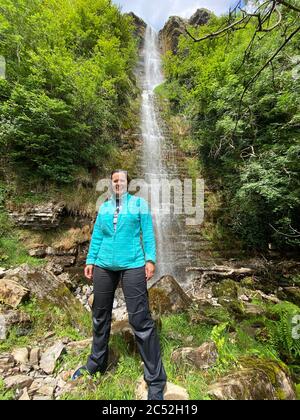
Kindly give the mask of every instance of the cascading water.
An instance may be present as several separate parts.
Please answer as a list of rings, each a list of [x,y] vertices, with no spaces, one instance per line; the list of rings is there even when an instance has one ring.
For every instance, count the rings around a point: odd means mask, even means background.
[[[142,107],[141,128],[143,140],[143,165],[144,179],[147,184],[151,186],[151,210],[153,217],[156,235],[157,247],[157,259],[156,272],[153,278],[154,281],[158,280],[162,275],[170,274],[176,278],[177,274],[176,255],[173,248],[174,241],[169,238],[180,230],[178,226],[178,222],[170,212],[164,211],[165,207],[161,200],[162,197],[159,190],[163,180],[169,180],[172,174],[168,171],[167,160],[165,154],[166,150],[170,149],[171,145],[166,145],[166,140],[159,125],[159,114],[156,107],[154,89],[164,81],[161,66],[161,59],[158,41],[158,35],[152,27],[147,26],[145,37],[144,48],[142,53],[143,63],[142,92]],[[181,249],[183,254],[185,249]],[[145,198],[149,200],[150,196]]]

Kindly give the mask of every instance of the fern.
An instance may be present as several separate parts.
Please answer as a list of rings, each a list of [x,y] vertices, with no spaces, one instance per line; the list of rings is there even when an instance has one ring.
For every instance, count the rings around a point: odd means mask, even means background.
[[[293,325],[292,321],[295,316],[300,314],[300,310],[299,307],[289,302],[283,302],[276,305],[271,308],[270,311],[272,315],[276,316],[277,320],[268,321],[267,325],[269,332],[272,346],[276,348],[279,353],[287,358],[292,360],[300,358],[300,339],[294,338],[292,333],[294,325]]]

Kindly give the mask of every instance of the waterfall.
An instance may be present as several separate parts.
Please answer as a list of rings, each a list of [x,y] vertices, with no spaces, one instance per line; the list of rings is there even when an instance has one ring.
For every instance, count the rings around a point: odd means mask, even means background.
[[[154,182],[158,187],[163,179],[169,180],[172,174],[168,171],[166,149],[169,151],[172,146],[166,144],[166,140],[160,127],[159,118],[159,113],[156,107],[154,89],[164,81],[161,65],[161,57],[159,47],[158,36],[154,29],[148,25],[146,30],[144,46],[142,53],[143,65],[142,71],[143,75],[141,82],[142,90],[141,129],[143,141],[143,162],[142,162],[144,179],[148,185],[151,185],[151,190]],[[169,274],[176,277],[176,259],[173,247],[174,241],[169,236],[179,231],[176,220],[171,214],[163,213],[164,205],[161,201],[161,197],[158,190],[155,194],[151,193],[151,208],[156,236],[157,250],[157,259],[156,270],[153,280],[158,280],[162,275]],[[145,198],[149,200],[150,196]]]

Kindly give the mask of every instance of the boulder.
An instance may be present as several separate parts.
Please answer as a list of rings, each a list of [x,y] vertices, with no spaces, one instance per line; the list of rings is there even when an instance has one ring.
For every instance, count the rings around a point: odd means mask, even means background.
[[[43,310],[46,311],[49,305],[56,306],[65,312],[70,318],[73,324],[80,327],[82,326],[81,317],[86,310],[82,306],[64,283],[51,272],[43,267],[31,267],[27,264],[22,264],[16,268],[8,270],[4,278],[0,280],[0,282],[7,281],[12,279],[18,285],[29,290],[32,297],[36,297],[39,301],[39,305],[43,306]]]
[[[218,358],[218,352],[215,343],[212,341],[210,342],[203,343],[200,347],[196,348],[189,347],[176,349],[171,356],[171,360],[174,364],[179,365],[186,364],[190,365],[199,369],[206,369],[210,368],[214,366]]]
[[[27,347],[23,347],[25,348],[17,348],[13,350],[12,355],[17,363],[25,365],[29,362],[29,351]]]
[[[188,400],[189,398],[187,391],[184,388],[174,384],[170,382],[167,382],[167,383],[164,390],[164,399],[167,400]],[[142,377],[137,381],[136,390],[136,399],[139,400],[147,400],[148,394],[148,386],[143,377]]]
[[[209,394],[213,399],[222,400],[295,400],[296,398],[294,386],[287,369],[283,363],[272,360],[261,359],[257,357],[246,357],[240,361],[240,367],[235,371],[227,375],[209,387]]]
[[[0,356],[0,373],[1,373],[5,372],[14,367],[15,363],[14,357],[11,354],[7,353],[1,353]]]
[[[40,368],[46,373],[51,375],[54,371],[56,364],[57,360],[61,357],[62,354],[66,352],[66,348],[62,341],[59,341],[45,351],[41,356],[40,364]]]
[[[149,299],[149,303],[151,311],[157,314],[174,313],[179,312],[186,311],[191,304],[192,300],[184,291],[172,276],[168,275],[162,277],[153,285],[148,289]]]
[[[34,367],[38,367],[40,358],[40,348],[33,348],[30,353],[29,362],[30,365]]]
[[[18,283],[17,279],[13,277],[9,278],[5,277],[0,280],[0,302],[1,302],[10,307],[15,308],[29,296],[29,290]]]
[[[9,333],[10,328],[13,326],[18,326],[26,328],[31,324],[31,320],[29,315],[27,313],[16,310],[1,310],[0,313],[0,340],[6,339]]]
[[[10,376],[4,379],[4,384],[7,389],[18,389],[29,388],[33,381],[34,380],[30,377],[26,375],[16,375],[14,376]]]

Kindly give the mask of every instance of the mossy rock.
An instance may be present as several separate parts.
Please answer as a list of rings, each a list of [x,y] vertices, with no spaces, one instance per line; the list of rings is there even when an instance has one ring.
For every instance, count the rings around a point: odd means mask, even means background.
[[[251,289],[255,289],[255,282],[253,278],[251,277],[246,277],[241,280],[240,285],[246,288]]]
[[[233,298],[233,299],[238,297],[238,286],[236,282],[230,279],[227,279],[218,284],[216,284],[212,287],[213,295],[214,297],[221,298],[225,297],[226,298]]]
[[[238,362],[239,368],[222,378],[217,382],[213,384],[209,387],[209,394],[213,399],[222,400],[296,400],[295,388],[286,365],[279,361],[256,357],[248,357],[239,358]]]

